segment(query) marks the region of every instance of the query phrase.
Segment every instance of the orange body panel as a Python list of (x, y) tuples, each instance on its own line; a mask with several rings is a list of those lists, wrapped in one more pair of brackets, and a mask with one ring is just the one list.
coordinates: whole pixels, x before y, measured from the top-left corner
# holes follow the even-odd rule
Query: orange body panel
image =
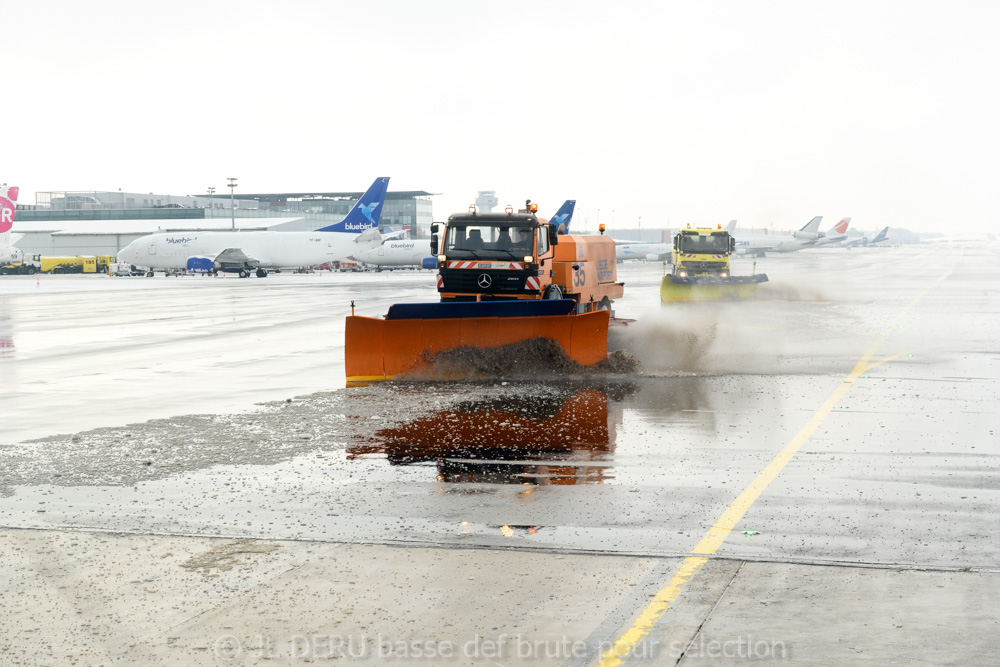
[(551, 281), (562, 286), (566, 295), (574, 295), (580, 303), (599, 302), (606, 298), (613, 300), (623, 297), (623, 287), (617, 281), (616, 251), (614, 241), (605, 236), (580, 236), (569, 235), (560, 237), (559, 244), (555, 246), (552, 264), (553, 277)]
[(360, 382), (387, 379), (419, 368), (425, 355), (464, 346), (491, 348), (540, 337), (556, 340), (571, 358), (583, 365), (593, 365), (607, 357), (607, 335), (609, 315), (605, 310), (578, 315), (531, 317), (429, 319), (411, 319), (389, 320), (356, 316), (347, 316), (345, 331), (345, 370), (348, 381)]

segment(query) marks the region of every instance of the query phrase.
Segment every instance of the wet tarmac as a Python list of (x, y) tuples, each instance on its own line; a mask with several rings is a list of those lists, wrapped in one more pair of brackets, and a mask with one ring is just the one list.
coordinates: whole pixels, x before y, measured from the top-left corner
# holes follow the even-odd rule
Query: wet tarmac
[[(756, 302), (660, 305), (657, 289), (663, 266), (643, 263), (619, 265), (627, 290), (615, 313), (636, 322), (612, 331), (609, 345), (640, 360), (639, 372), (567, 375), (537, 364), (531, 375), (446, 382), (415, 380), (344, 388), (343, 319), (355, 299), (358, 314), (380, 316), (392, 302), (434, 300), (432, 273), (278, 275), (262, 280), (193, 278), (113, 279), (101, 276), (5, 277), (0, 284), (0, 415), (0, 526), (19, 536), (37, 531), (236, 540), (230, 544), (281, 545), (382, 545), (458, 550), (474, 560), (502, 551), (547, 559), (541, 569), (561, 567), (553, 558), (617, 558), (630, 591), (601, 590), (599, 604), (571, 635), (588, 646), (584, 657), (542, 661), (586, 665), (602, 659), (596, 647), (632, 627), (647, 597), (660, 595), (694, 555), (704, 554), (664, 615), (650, 617), (651, 628), (694, 639), (726, 589), (744, 586), (743, 567), (771, 567), (766, 578), (795, 574), (797, 585), (828, 568), (857, 567), (863, 572), (939, 571), (983, 578), (973, 588), (996, 589), (1000, 546), (995, 530), (1000, 501), (997, 401), (1000, 372), (1000, 246), (951, 245), (815, 251), (759, 259), (755, 268), (771, 276)], [(996, 627), (1000, 605), (978, 600), (981, 627)], [(571, 595), (568, 582), (543, 582), (556, 599)], [(398, 629), (395, 622), (374, 614), (369, 627)], [(667, 663), (701, 664), (692, 651)], [(702, 585), (713, 602), (703, 609), (695, 602)], [(799, 646), (824, 646), (822, 639), (796, 636)], [(753, 261), (742, 259), (734, 272), (750, 273)]]

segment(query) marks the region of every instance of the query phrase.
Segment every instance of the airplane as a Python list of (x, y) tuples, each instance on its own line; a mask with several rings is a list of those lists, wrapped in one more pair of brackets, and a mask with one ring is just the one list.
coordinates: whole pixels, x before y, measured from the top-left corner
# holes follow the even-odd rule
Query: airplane
[[(378, 267), (420, 266), (429, 269), (437, 269), (436, 258), (431, 255), (430, 248), (430, 239), (420, 239), (398, 240), (387, 237), (379, 246), (366, 249), (354, 254), (353, 258), (357, 261)], [(549, 222), (556, 224), (560, 234), (567, 233), (575, 208), (576, 200), (567, 200)]]
[(0, 266), (18, 262), (23, 258), (23, 251), (13, 245), (23, 235), (11, 233), (16, 210), (16, 203), (19, 191), (19, 186), (4, 186), (0, 191)]
[(841, 247), (850, 248), (861, 246), (866, 246), (886, 240), (886, 238), (888, 227), (885, 227), (871, 239), (867, 236), (864, 235), (847, 239), (840, 244)]
[(888, 240), (888, 231), (889, 227), (886, 226), (870, 241), (865, 245), (874, 245)]
[(238, 273), (241, 278), (246, 278), (254, 268), (257, 278), (268, 276), (267, 267), (302, 267), (342, 260), (364, 249), (378, 245), (382, 242), (378, 224), (389, 181), (388, 176), (376, 179), (342, 221), (313, 231), (187, 232), (160, 233), (144, 236), (132, 242), (118, 253), (118, 262), (154, 269), (199, 271), (216, 273), (220, 271)]
[(576, 200), (566, 200), (554, 216), (548, 221), (556, 225), (558, 234), (568, 234), (569, 226), (572, 219), (575, 208)]
[(763, 256), (767, 252), (792, 252), (814, 245), (819, 237), (818, 228), (823, 216), (817, 216), (812, 219), (802, 228), (791, 236), (776, 234), (760, 234), (746, 235), (734, 234), (736, 241), (736, 254), (741, 255)]
[(616, 245), (616, 260), (621, 261), (628, 259), (637, 259), (655, 261), (667, 258), (672, 253), (672, 245), (669, 243), (650, 243), (628, 242)]
[(405, 230), (395, 230), (388, 226), (384, 228), (384, 231), (381, 235), (382, 242), (395, 239), (402, 239), (406, 237), (407, 231)]
[(847, 232), (851, 218), (847, 217), (838, 222), (836, 225), (826, 232), (821, 234), (812, 247), (819, 247), (842, 243), (848, 239)]
[(823, 233), (818, 231), (818, 227), (822, 220), (822, 216), (816, 216), (802, 228), (792, 234), (793, 238), (804, 240), (817, 240), (823, 237)]

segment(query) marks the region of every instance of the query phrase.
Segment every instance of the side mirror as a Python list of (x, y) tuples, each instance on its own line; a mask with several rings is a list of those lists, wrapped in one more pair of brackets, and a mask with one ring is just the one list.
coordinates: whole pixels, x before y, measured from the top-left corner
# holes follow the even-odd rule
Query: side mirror
[[(431, 236), (430, 247), (431, 255), (436, 256), (438, 253), (438, 237), (436, 233)], [(438, 226), (433, 224), (432, 228), (434, 232), (438, 231), (433, 228)]]
[(736, 242), (734, 237), (730, 237), (730, 252), (734, 251), (736, 246)]
[(440, 226), (438, 223), (432, 223), (431, 227), (430, 225), (430, 230), (432, 234), (436, 234), (439, 232)]
[(558, 231), (557, 227), (553, 225), (548, 226), (549, 245), (554, 246), (558, 244)]

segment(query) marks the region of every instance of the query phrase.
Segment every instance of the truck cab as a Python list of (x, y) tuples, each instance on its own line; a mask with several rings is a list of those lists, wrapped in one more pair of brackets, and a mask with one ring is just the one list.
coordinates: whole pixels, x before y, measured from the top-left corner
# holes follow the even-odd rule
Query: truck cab
[(720, 227), (715, 229), (707, 228), (683, 229), (674, 236), (672, 255), (674, 273), (681, 278), (701, 276), (714, 276), (726, 279), (730, 273), (730, 255), (735, 249), (735, 239)]
[(472, 206), (469, 213), (451, 215), (445, 226), (432, 225), (431, 251), (437, 257), (438, 289), (442, 301), (531, 300), (543, 299), (573, 299), (576, 303), (576, 311), (581, 313), (599, 309), (610, 310), (612, 300), (623, 296), (623, 285), (616, 282), (615, 246), (611, 239), (601, 236), (559, 235), (556, 227), (534, 213), (538, 207), (529, 203), (526, 209), (515, 214), (509, 206), (506, 213), (478, 214)]

